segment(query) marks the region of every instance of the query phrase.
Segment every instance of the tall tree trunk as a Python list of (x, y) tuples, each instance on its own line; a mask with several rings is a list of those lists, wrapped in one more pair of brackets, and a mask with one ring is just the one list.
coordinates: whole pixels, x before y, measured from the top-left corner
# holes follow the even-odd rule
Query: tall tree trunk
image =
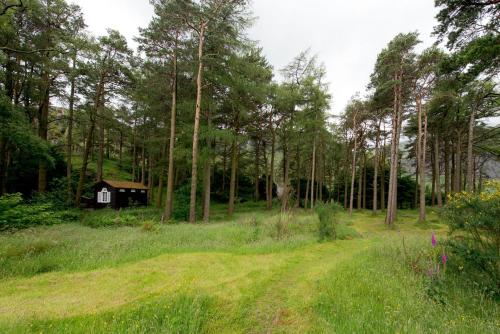
[(97, 182), (99, 182), (103, 180), (103, 174), (104, 152), (104, 141), (105, 131), (104, 118), (102, 114), (103, 110), (101, 110), (101, 114), (97, 116), (99, 120), (98, 122), (99, 126), (98, 149), (97, 172)]
[(80, 172), (78, 184), (76, 194), (75, 204), (77, 208), (80, 207), (84, 184), (87, 170), (88, 160), (93, 147), (93, 135), (95, 130), (96, 122), (96, 118), (98, 113), (98, 109), (102, 106), (102, 102), (104, 99), (104, 88), (105, 72), (100, 74), (101, 75), (97, 90), (93, 108), (90, 119), (90, 128), (87, 134), (87, 137), (85, 141), (85, 146), (82, 159), (82, 166)]
[(450, 164), (449, 145), (449, 141), (445, 139), (444, 142), (444, 162), (445, 182), (445, 201), (448, 202), (448, 196), (451, 192), (450, 171)]
[(138, 120), (134, 119), (134, 123), (132, 133), (133, 138), (132, 149), (132, 154), (133, 158), (132, 165), (132, 180), (134, 183), (137, 179), (136, 177), (137, 171), (137, 145), (136, 126), (137, 121)]
[(304, 208), (307, 208), (309, 203), (310, 184), (310, 173), (308, 173), (306, 185), (306, 191), (305, 195)]
[[(167, 148), (169, 139), (167, 134), (171, 131), (167, 131), (165, 135), (165, 137), (159, 161), (160, 163), (160, 167), (159, 171), (158, 180), (157, 194), (155, 198), (155, 205), (157, 208), (161, 208), (162, 204), (163, 191), (164, 183), (164, 175), (166, 170), (164, 162), (167, 156)], [(165, 216), (163, 216), (163, 219), (165, 219)]]
[[(394, 86), (394, 107), (392, 125), (391, 156), (390, 172), (389, 183), (388, 204), (386, 216), (386, 224), (392, 227), (396, 219), (397, 207), (397, 186), (399, 150), (400, 131), (402, 123), (402, 99), (401, 84), (399, 83)], [(395, 82), (399, 82), (402, 78), (402, 70), (400, 69), (398, 74), (395, 77)]]
[[(176, 36), (172, 61), (172, 71), (171, 94), (170, 130), (168, 158), (167, 187), (166, 204), (165, 202), (164, 219), (169, 221), (172, 217), (174, 184), (174, 156), (175, 150), (176, 128), (176, 115), (177, 93), (177, 47), (179, 32), (176, 32)], [(201, 72), (198, 74), (200, 86), (201, 84)], [(199, 93), (201, 94), (201, 87), (199, 87)], [(198, 71), (202, 70), (201, 66)], [(199, 100), (201, 101), (201, 95)]]
[(432, 173), (431, 186), (431, 206), (435, 206), (436, 200), (436, 177), (435, 162), (434, 151), (431, 147), (430, 158), (431, 156), (431, 169)]
[(475, 110), (472, 106), (471, 113), (469, 123), (468, 135), (467, 156), (467, 181), (466, 183), (468, 192), (474, 192), (474, 166), (473, 145), (474, 137), (475, 115)]
[[(144, 135), (142, 139), (141, 161), (141, 182), (144, 186), (146, 183), (146, 133), (144, 129)], [(144, 117), (143, 124), (146, 125), (146, 117)]]
[(375, 146), (375, 153), (373, 163), (374, 167), (373, 188), (373, 205), (372, 209), (374, 215), (378, 212), (378, 180), (379, 162), (380, 158), (379, 157), (380, 136), (381, 128), (381, 124), (382, 118), (380, 118), (377, 129), (376, 139)]
[(315, 202), (314, 193), (315, 180), (316, 176), (315, 174), (316, 164), (316, 139), (314, 136), (313, 143), (312, 161), (311, 176), (311, 209), (314, 209), (314, 200)]
[(274, 179), (274, 175), (275, 153), (275, 142), (276, 140), (275, 131), (273, 127), (272, 120), (270, 117), (270, 122), (269, 122), (271, 134), (271, 158), (269, 176), (269, 187), (267, 190), (267, 202), (266, 206), (268, 210), (272, 209), (273, 193)]
[[(381, 204), (380, 206), (382, 211), (386, 209), (385, 187), (385, 171), (386, 163), (385, 165), (386, 157), (386, 135), (384, 135), (384, 139), (382, 148), (380, 164), (381, 175), (380, 176), (380, 186), (381, 190), (380, 199)], [(384, 133), (385, 131), (385, 123), (384, 125)]]
[(85, 143), (85, 146), (82, 159), (82, 166), (80, 172), (79, 178), (76, 195), (75, 203), (76, 207), (80, 207), (81, 202), (81, 198), (83, 194), (83, 188), (85, 180), (87, 170), (88, 160), (90, 153), (93, 147), (93, 135), (95, 128), (95, 115), (91, 120), (91, 124), (87, 136)]
[(439, 208), (443, 207), (442, 206), (442, 196), (441, 185), (440, 164), (440, 153), (439, 142), (439, 138), (438, 134), (436, 134), (434, 140), (434, 159), (436, 174), (436, 183), (437, 203)]
[(415, 191), (414, 199), (413, 208), (418, 208), (419, 206), (419, 185), (420, 187), (419, 178), (419, 171), (418, 164), (417, 162), (415, 173), (415, 187), (414, 191)]
[(363, 186), (362, 182), (363, 178), (363, 160), (361, 156), (359, 160), (360, 161), (359, 170), (358, 180), (357, 195), (357, 205), (356, 207), (358, 211), (361, 210), (362, 206), (362, 190)]
[(357, 136), (355, 133), (353, 153), (351, 167), (351, 178), (349, 206), (349, 215), (352, 215), (354, 198), (354, 189), (356, 170), (356, 164), (357, 144)]
[(416, 102), (417, 106), (418, 116), (418, 139), (417, 152), (418, 156), (419, 186), (419, 222), (425, 222), (426, 218), (426, 214), (425, 199), (426, 193), (425, 189), (426, 183), (426, 158), (427, 144), (426, 146), (427, 138), (427, 114), (422, 105), (422, 101), (420, 96), (417, 96)]
[(460, 130), (458, 130), (457, 133), (457, 138), (456, 147), (455, 158), (454, 185), (454, 191), (456, 192), (460, 192), (461, 190), (461, 162), (462, 158), (461, 153), (461, 148), (462, 144), (461, 142), (462, 138), (462, 134)]
[[(204, 172), (203, 179), (203, 221), (208, 224), (210, 217), (211, 190), (211, 166), (212, 162), (211, 160), (212, 140), (208, 135), (206, 141), (207, 148), (209, 152), (205, 161), (204, 160), (203, 174)], [(207, 110), (207, 125), (210, 133), (211, 127), (211, 115), (210, 110)]]
[[(223, 168), (222, 173), (222, 190), (223, 194), (225, 192), (226, 184), (227, 164), (227, 143), (224, 139), (224, 147), (222, 161)], [(267, 192), (267, 187), (266, 190)]]
[(74, 52), (72, 62), (72, 70), (70, 87), (69, 104), (68, 126), (67, 137), (66, 156), (67, 168), (66, 176), (67, 180), (67, 188), (68, 202), (72, 203), (74, 199), (73, 197), (72, 176), (72, 160), (73, 130), (74, 108), (76, 81), (75, 73), (76, 67), (76, 52)]
[(190, 200), (189, 223), (196, 223), (196, 197), (198, 176), (197, 178), (198, 170), (198, 147), (199, 143), (200, 121), (201, 110), (202, 94), (203, 63), (204, 40), (205, 36), (206, 23), (203, 20), (200, 24), (198, 47), (198, 70), (196, 84), (197, 88), (195, 113), (194, 128), (192, 147), (192, 164), (191, 179)]
[(237, 140), (236, 136), (233, 140), (232, 147), (231, 170), (230, 186), (230, 190), (228, 208), (228, 213), (229, 217), (232, 217), (234, 210), (235, 195), (236, 187), (236, 181), (237, 159), (238, 154), (237, 145)]
[(147, 196), (147, 200), (148, 206), (150, 202), (151, 204), (151, 201), (153, 190), (154, 185), (153, 184), (154, 177), (153, 173), (154, 161), (150, 155), (147, 160), (148, 169), (147, 182), (148, 191)]
[(284, 142), (283, 146), (284, 170), (284, 180), (283, 185), (282, 202), (281, 211), (285, 213), (288, 209), (288, 208), (290, 189), (289, 174), (290, 160), (287, 140), (285, 137), (283, 141)]
[(362, 205), (362, 209), (366, 209), (367, 195), (367, 175), (366, 156), (366, 151), (363, 156), (363, 178)]
[(297, 199), (295, 204), (295, 208), (299, 208), (300, 207), (301, 195), (301, 168), (300, 149), (300, 142), (297, 143), (296, 152), (296, 156), (297, 170), (296, 175), (297, 181), (296, 179), (297, 184), (296, 189), (297, 187), (297, 193), (296, 197)]
[[(39, 136), (43, 141), (47, 141), (48, 137), (48, 119), (50, 99), (50, 82), (49, 73), (45, 70), (42, 76), (42, 83), (44, 88), (42, 100), (39, 106), (39, 124), (38, 132)], [(47, 186), (47, 163), (44, 159), (39, 162), (38, 179), (38, 193), (45, 193)]]
[(254, 187), (255, 187), (254, 192), (254, 201), (259, 201), (260, 197), (259, 187), (260, 171), (260, 138), (256, 138), (255, 161), (255, 168)]

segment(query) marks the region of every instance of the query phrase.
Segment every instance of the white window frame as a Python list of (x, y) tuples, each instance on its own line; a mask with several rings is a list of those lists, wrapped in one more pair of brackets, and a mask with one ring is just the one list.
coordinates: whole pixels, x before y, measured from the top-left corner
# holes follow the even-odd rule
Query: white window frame
[(97, 193), (97, 202), (101, 204), (107, 204), (111, 203), (111, 194), (105, 186), (101, 191)]

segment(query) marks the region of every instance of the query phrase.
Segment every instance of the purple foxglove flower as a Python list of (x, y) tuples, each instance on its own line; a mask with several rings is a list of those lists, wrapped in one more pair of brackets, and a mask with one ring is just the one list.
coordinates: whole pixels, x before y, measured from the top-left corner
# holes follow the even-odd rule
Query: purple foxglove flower
[(447, 257), (445, 253), (443, 253), (441, 257), (441, 262), (442, 260), (443, 265), (446, 265), (447, 261)]
[(432, 233), (432, 235), (431, 242), (433, 247), (435, 247), (437, 245), (437, 241), (436, 237), (434, 233)]

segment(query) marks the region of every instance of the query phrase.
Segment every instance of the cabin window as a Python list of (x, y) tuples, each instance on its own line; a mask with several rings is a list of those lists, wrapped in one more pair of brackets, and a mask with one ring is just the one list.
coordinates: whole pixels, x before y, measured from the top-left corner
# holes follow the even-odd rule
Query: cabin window
[(125, 193), (125, 189), (120, 189), (119, 192), (121, 193)]
[(106, 204), (111, 202), (111, 193), (106, 189), (108, 188), (103, 188), (97, 195), (97, 202), (100, 203)]
[(137, 191), (135, 189), (131, 189), (131, 192), (134, 193)]
[(141, 190), (141, 193), (145, 193), (145, 190)]

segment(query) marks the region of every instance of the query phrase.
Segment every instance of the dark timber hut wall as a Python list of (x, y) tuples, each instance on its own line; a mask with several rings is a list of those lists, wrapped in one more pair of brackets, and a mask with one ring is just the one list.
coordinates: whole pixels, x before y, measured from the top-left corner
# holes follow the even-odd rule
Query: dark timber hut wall
[(110, 207), (117, 209), (127, 207), (134, 205), (140, 205), (147, 206), (148, 188), (141, 183), (122, 181), (103, 180), (103, 181), (97, 183), (94, 187), (94, 204), (95, 208), (101, 208)]

